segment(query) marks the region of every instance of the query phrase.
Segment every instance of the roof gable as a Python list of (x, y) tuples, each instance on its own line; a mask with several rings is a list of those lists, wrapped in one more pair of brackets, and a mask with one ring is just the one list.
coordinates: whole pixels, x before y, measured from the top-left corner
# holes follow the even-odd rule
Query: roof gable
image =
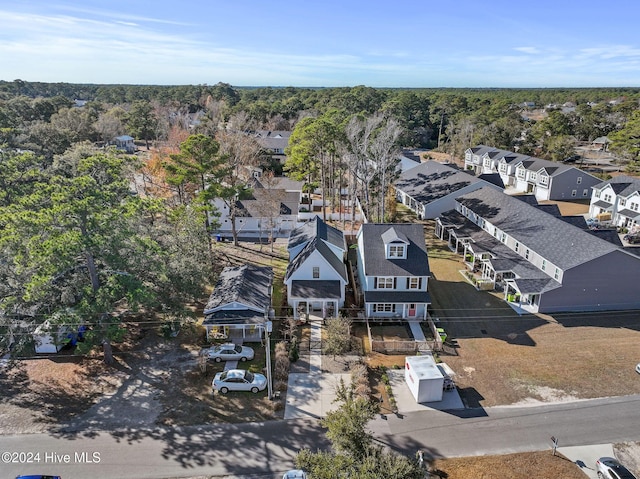
[(308, 259), (316, 253), (322, 256), (327, 263), (340, 275), (343, 280), (347, 281), (347, 274), (345, 265), (331, 250), (325, 243), (317, 238), (315, 238), (307, 243), (302, 250), (288, 265), (285, 275), (285, 281), (289, 279)]
[(290, 250), (305, 243), (317, 238), (326, 242), (346, 252), (346, 245), (343, 231), (326, 224), (317, 214), (313, 219), (298, 227), (292, 230), (289, 237), (288, 248)]
[(397, 242), (401, 242), (405, 244), (409, 244), (409, 241), (403, 233), (399, 232), (392, 226), (385, 231), (381, 234), (382, 241), (386, 244)]
[(242, 304), (247, 307), (238, 309), (250, 309), (260, 312), (269, 310), (271, 303), (271, 289), (273, 281), (273, 271), (271, 267), (250, 265), (245, 265), (224, 268), (204, 309), (204, 314), (206, 315), (233, 303)]
[[(377, 224), (367, 223), (362, 225), (358, 235), (363, 249), (360, 253), (363, 259), (364, 272), (366, 276), (429, 276), (430, 272), (428, 262), (428, 258), (423, 226), (419, 224)], [(391, 259), (386, 258), (383, 234), (391, 229), (395, 230), (396, 234), (401, 234), (406, 238), (408, 246), (406, 259), (397, 258)]]

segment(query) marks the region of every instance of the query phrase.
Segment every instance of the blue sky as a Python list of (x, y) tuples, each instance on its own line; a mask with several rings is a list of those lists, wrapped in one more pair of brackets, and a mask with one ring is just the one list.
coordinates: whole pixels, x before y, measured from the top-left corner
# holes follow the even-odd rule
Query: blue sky
[(352, 0), (283, 0), (272, 2), (252, 0), (170, 0), (139, 1), (1, 0), (0, 5), (0, 79), (54, 82), (152, 84), (214, 84), (222, 81), (237, 86), (346, 86), (365, 85), (375, 87), (549, 87), (640, 86), (640, 37), (637, 33), (640, 4), (637, 0), (582, 1), (424, 0), (368, 1)]

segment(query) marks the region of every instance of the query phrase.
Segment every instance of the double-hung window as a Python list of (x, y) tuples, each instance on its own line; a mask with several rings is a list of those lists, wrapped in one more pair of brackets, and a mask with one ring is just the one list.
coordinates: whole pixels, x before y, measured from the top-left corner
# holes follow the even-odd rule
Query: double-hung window
[(392, 277), (378, 277), (377, 280), (377, 289), (393, 289), (394, 287), (394, 278)]

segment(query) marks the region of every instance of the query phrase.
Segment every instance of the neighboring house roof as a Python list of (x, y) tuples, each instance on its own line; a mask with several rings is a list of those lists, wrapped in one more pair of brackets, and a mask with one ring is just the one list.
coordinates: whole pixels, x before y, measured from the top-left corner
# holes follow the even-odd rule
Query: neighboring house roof
[[(365, 276), (430, 276), (427, 250), (425, 242), (424, 229), (421, 224), (382, 224), (364, 223), (358, 234), (362, 236), (363, 251), (361, 252)], [(406, 259), (386, 259), (384, 236), (391, 228), (398, 234), (403, 234), (409, 243)]]
[(126, 141), (132, 141), (135, 139), (132, 137), (127, 135), (123, 135), (115, 138), (116, 140), (125, 142)]
[(540, 210), (545, 212), (546, 213), (558, 218), (562, 216), (562, 215), (558, 206), (559, 205), (553, 204), (539, 204), (535, 206)]
[(344, 233), (340, 230), (329, 225), (323, 221), (317, 214), (313, 219), (292, 230), (289, 237), (288, 246), (288, 250), (317, 238), (327, 242), (345, 251), (346, 251), (346, 246), (344, 237)]
[(602, 136), (597, 138), (592, 141), (593, 144), (604, 144), (611, 143), (611, 140), (606, 136)]
[(475, 155), (481, 156), (485, 153), (495, 150), (497, 150), (495, 148), (485, 145), (480, 144), (474, 147), (469, 148), (470, 151)]
[(346, 266), (342, 260), (336, 256), (334, 252), (319, 238), (313, 238), (288, 265), (285, 276), (285, 281), (289, 279), (294, 272), (315, 252), (318, 252), (345, 281), (348, 281), (347, 276)]
[(254, 133), (255, 140), (264, 148), (274, 150), (284, 150), (288, 145), (291, 132), (289, 131), (279, 131), (259, 130)]
[(574, 267), (605, 255), (617, 249), (615, 246), (548, 214), (541, 210), (491, 188), (482, 188), (473, 192), (460, 196), (457, 201), (468, 208), (524, 245), (564, 270)]
[[(289, 192), (294, 192), (301, 193), (304, 183), (303, 181), (297, 181), (285, 176), (277, 176), (269, 180), (269, 187), (276, 189), (283, 189)], [(264, 179), (254, 179), (254, 187), (259, 188), (265, 188), (265, 183), (268, 182)]]
[(460, 215), (464, 222), (456, 232), (465, 231), (467, 239), (471, 240), (469, 245), (475, 254), (484, 253), (490, 253), (491, 257), (488, 261), (493, 269), (499, 273), (512, 272), (519, 278), (515, 280), (521, 293), (542, 293), (560, 287), (560, 283), (556, 281), (515, 252), (479, 226)]
[[(204, 315), (207, 316), (233, 303), (244, 305), (249, 309), (259, 312), (267, 312), (271, 306), (271, 291), (273, 280), (273, 271), (271, 267), (248, 265), (225, 267), (221, 273), (213, 291), (204, 309)], [(242, 309), (229, 309), (223, 314), (238, 315)]]
[(434, 161), (430, 160), (404, 172), (395, 183), (395, 188), (410, 196), (415, 200), (423, 204), (428, 204), (436, 200), (447, 196), (469, 185), (483, 181), (482, 179), (476, 177), (471, 174)]
[(499, 173), (490, 173), (486, 174), (482, 174), (478, 176), (478, 178), (499, 187), (499, 188), (504, 189), (505, 187), (503, 180)]
[[(271, 189), (267, 190), (259, 188), (255, 188), (252, 193), (252, 198), (248, 199), (238, 200), (236, 203), (240, 211), (238, 216), (248, 216), (256, 218), (285, 215), (298, 215), (299, 193), (289, 192), (279, 189)], [(273, 204), (279, 201), (279, 212), (265, 211), (265, 206), (269, 207), (269, 203)]]
[(617, 176), (596, 185), (593, 188), (597, 190), (601, 190), (608, 186), (610, 186), (617, 195), (625, 196), (626, 197), (635, 192), (640, 192), (640, 178), (632, 177), (624, 175)]

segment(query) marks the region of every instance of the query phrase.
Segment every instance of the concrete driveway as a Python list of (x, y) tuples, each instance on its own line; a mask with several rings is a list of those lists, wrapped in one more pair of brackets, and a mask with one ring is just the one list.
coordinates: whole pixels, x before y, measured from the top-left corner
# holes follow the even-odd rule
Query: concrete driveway
[(596, 468), (596, 460), (602, 457), (615, 457), (613, 447), (611, 444), (598, 444), (600, 445), (595, 445), (568, 447), (558, 447), (557, 451), (573, 462), (591, 479), (598, 479)]

